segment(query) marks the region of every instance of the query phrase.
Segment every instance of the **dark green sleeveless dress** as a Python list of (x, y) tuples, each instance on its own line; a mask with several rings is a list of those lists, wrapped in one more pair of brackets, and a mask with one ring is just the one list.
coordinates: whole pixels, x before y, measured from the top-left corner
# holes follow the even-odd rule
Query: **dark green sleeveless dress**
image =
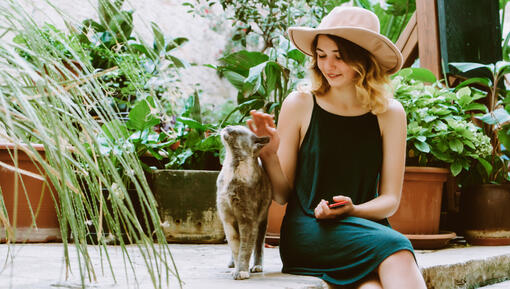
[(382, 161), (382, 142), (377, 117), (369, 112), (359, 116), (342, 116), (331, 113), (321, 108), (317, 103), (314, 95), (314, 106), (309, 126), (299, 151), (295, 180), (295, 190), (290, 197), (281, 229), (280, 252), (283, 264), (282, 272), (294, 274), (315, 276), (336, 285), (347, 285), (358, 281), (375, 270), (384, 259), (399, 250), (409, 250), (414, 254), (412, 246), (407, 238), (390, 227), (386, 219), (376, 222), (352, 216), (334, 220), (317, 220), (314, 216), (314, 209), (322, 198), (331, 202), (334, 195), (350, 196), (354, 204), (364, 203), (376, 197)]

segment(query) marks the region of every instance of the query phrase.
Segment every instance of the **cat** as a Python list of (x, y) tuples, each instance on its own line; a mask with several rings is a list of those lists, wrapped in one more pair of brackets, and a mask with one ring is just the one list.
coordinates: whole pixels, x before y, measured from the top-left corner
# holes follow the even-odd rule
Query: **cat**
[[(225, 147), (225, 156), (222, 168), (217, 178), (217, 205), (218, 213), (223, 224), (228, 244), (232, 252), (232, 258), (229, 265), (230, 268), (235, 268), (232, 274), (235, 280), (245, 279), (249, 278), (251, 272), (262, 272), (263, 268), (262, 264), (264, 241), (266, 231), (268, 210), (272, 199), (272, 190), (270, 181), (258, 158), (260, 150), (269, 142), (270, 137), (258, 137), (245, 126), (226, 126), (220, 133), (222, 142)], [(254, 250), (254, 266), (248, 271), (251, 255)]]

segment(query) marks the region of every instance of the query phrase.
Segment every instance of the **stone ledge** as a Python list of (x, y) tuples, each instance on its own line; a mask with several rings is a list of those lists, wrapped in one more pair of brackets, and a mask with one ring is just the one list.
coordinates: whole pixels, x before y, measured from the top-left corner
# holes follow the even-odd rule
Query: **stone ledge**
[(428, 287), (436, 289), (445, 288), (475, 288), (510, 278), (510, 246), (496, 246), (492, 247), (484, 246), (467, 247), (446, 249), (431, 252), (422, 251), (424, 252), (417, 251), (417, 257)]

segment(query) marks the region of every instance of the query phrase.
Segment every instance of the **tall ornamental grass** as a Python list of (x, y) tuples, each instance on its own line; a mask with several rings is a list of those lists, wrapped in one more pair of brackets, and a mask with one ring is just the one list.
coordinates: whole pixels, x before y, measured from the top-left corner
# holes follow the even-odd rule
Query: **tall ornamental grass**
[[(163, 233), (155, 201), (136, 153), (128, 145), (106, 155), (101, 153), (101, 146), (98, 139), (104, 131), (100, 124), (115, 123), (118, 114), (112, 106), (98, 77), (110, 71), (94, 70), (81, 47), (67, 37), (57, 34), (51, 35), (67, 49), (57, 48), (41, 32), (41, 23), (36, 23), (18, 1), (4, 0), (0, 3), (0, 108), (0, 138), (16, 145), (16, 149), (11, 151), (15, 166), (0, 163), (1, 169), (9, 169), (20, 175), (30, 174), (17, 168), (19, 150), (25, 152), (40, 168), (40, 172), (29, 176), (41, 179), (56, 189), (52, 193), (56, 207), (62, 235), (66, 269), (66, 273), (71, 272), (69, 252), (73, 247), (77, 252), (82, 287), (96, 280), (99, 269), (94, 267), (88, 251), (93, 248), (87, 244), (87, 235), (92, 232), (96, 233), (94, 241), (101, 252), (101, 272), (105, 266), (116, 281), (107, 246), (108, 240), (115, 238), (122, 249), (126, 276), (136, 274), (127, 245), (136, 246), (142, 256), (155, 289), (169, 285), (170, 279), (176, 278), (180, 287), (181, 282)], [(10, 246), (14, 246), (16, 228), (10, 223), (4, 203), (0, 201), (0, 225), (6, 229)], [(21, 33), (25, 35), (26, 45), (16, 44), (8, 38)], [(122, 131), (114, 125), (110, 125), (107, 130), (114, 138), (122, 136)], [(54, 7), (52, 7), (71, 28), (75, 21)], [(17, 187), (17, 199), (29, 197), (21, 182)], [(33, 142), (44, 145), (45, 153), (43, 158), (32, 146)], [(127, 186), (136, 189), (136, 194), (128, 194)], [(140, 203), (140, 209), (135, 210), (134, 202)], [(36, 208), (31, 208), (35, 218)], [(111, 4), (110, 9), (117, 9)]]

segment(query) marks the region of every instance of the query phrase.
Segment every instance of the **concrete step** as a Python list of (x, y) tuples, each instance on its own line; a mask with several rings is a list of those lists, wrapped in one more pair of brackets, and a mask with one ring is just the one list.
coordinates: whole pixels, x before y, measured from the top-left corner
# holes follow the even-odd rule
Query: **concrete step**
[[(214, 245), (200, 245), (170, 244), (170, 248), (181, 278), (185, 282), (182, 288), (213, 289), (235, 289), (239, 288), (256, 289), (274, 289), (278, 288), (297, 289), (322, 289), (328, 287), (322, 280), (312, 277), (284, 274), (280, 272), (282, 266), (278, 248), (265, 248), (264, 272), (252, 274), (251, 279), (239, 281), (232, 280), (228, 264), (230, 251), (226, 244)], [(510, 278), (510, 246), (488, 247), (455, 246), (447, 249), (432, 251), (416, 251), (417, 259), (429, 288), (439, 289), (468, 288), (476, 288)], [(53, 244), (32, 244), (16, 245), (10, 248), (4, 244), (0, 244), (0, 257), (3, 261), (9, 252), (14, 253), (14, 261), (0, 264), (0, 288), (46, 288), (65, 287), (73, 288), (80, 285), (76, 253), (71, 244), (72, 273), (66, 282), (63, 264), (63, 244)], [(96, 268), (97, 282), (87, 283), (94, 288), (135, 288), (133, 274), (130, 270), (127, 275), (123, 271), (125, 267), (120, 247), (109, 246), (109, 254), (117, 279), (116, 286), (104, 259), (105, 274), (101, 274), (101, 256), (97, 248), (91, 246), (89, 253)], [(140, 288), (152, 288), (151, 280), (145, 269), (143, 258), (135, 246), (129, 246), (128, 250), (132, 255), (133, 264)], [(171, 279), (169, 288), (178, 288), (176, 278)]]
[(417, 258), (428, 287), (436, 289), (443, 288), (477, 288), (481, 286), (510, 278), (510, 246), (458, 246), (450, 248), (434, 251), (417, 251)]

